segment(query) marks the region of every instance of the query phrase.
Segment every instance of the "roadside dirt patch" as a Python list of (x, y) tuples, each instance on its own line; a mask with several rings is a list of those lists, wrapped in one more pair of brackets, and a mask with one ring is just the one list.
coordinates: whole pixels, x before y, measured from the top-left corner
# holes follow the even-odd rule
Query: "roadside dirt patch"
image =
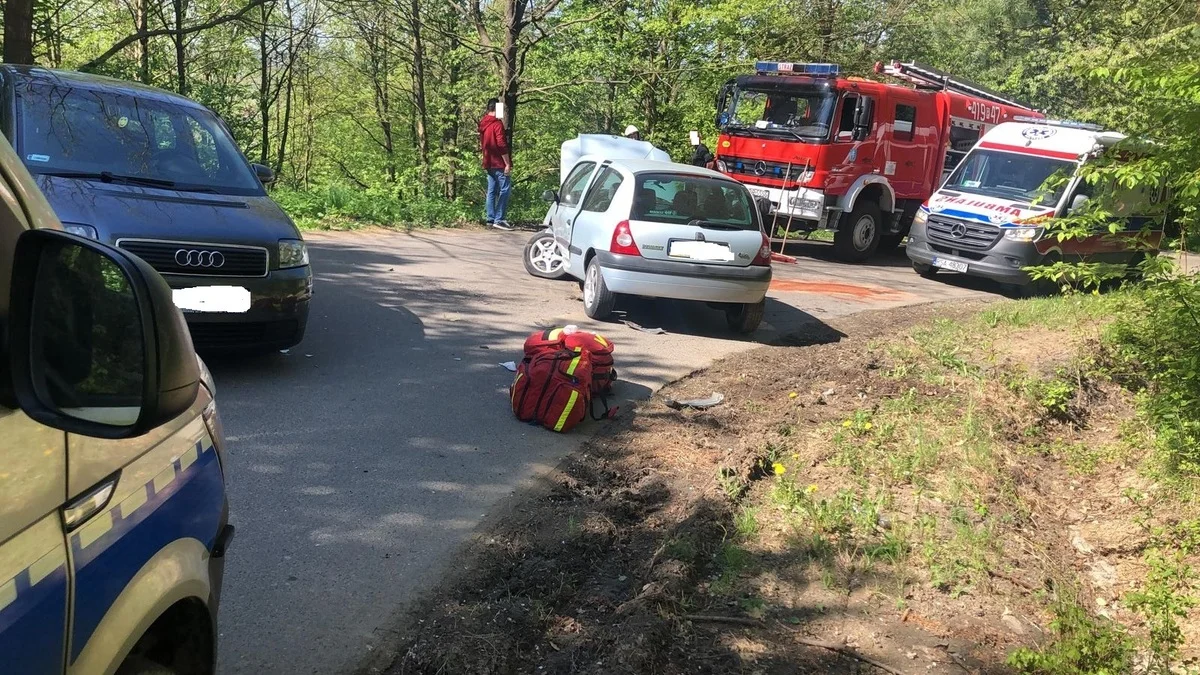
[[(1009, 380), (997, 369), (1002, 361), (1024, 373), (1071, 361), (1058, 338), (1026, 327), (1007, 330), (1029, 342), (1056, 347), (1045, 364), (1016, 350), (958, 350), (953, 340), (986, 304), (976, 302), (862, 313), (832, 326), (847, 337), (836, 343), (763, 348), (736, 355), (674, 383), (605, 430), (529, 491), (489, 518), (453, 573), (416, 606), (365, 671), (398, 674), (607, 673), (1010, 673), (1004, 659), (1015, 647), (1045, 643), (1051, 636), (1047, 597), (1068, 588), (1100, 613), (1136, 626), (1136, 616), (1116, 606), (1121, 595), (1139, 586), (1147, 537), (1128, 495), (1154, 491), (1121, 453), (1119, 428), (1133, 411), (1122, 389), (1103, 383), (1068, 390), (1059, 415), (1040, 401), (1050, 396), (1021, 377)], [(726, 403), (706, 411), (671, 410), (662, 400), (702, 397), (718, 390)], [(1093, 414), (1073, 417), (1062, 411), (1083, 395)]]
[(846, 299), (860, 300), (864, 302), (874, 300), (901, 300), (913, 297), (908, 293), (892, 289), (875, 286), (850, 284), (834, 282), (825, 282), (793, 280), (776, 277), (770, 284), (771, 290), (779, 292), (797, 292), (836, 296)]

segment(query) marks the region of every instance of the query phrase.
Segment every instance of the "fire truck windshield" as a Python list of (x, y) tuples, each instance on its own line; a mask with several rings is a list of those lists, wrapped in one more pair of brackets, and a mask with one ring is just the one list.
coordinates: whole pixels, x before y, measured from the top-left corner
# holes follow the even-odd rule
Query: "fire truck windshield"
[(782, 89), (778, 87), (762, 88), (738, 88), (734, 90), (724, 116), (726, 129), (744, 130), (748, 133), (764, 132), (773, 135), (780, 134), (789, 135), (802, 140), (821, 140), (828, 137), (836, 99), (833, 93), (814, 89), (796, 88)]
[(1049, 206), (1057, 205), (1069, 180), (1077, 167), (1074, 162), (1004, 151), (974, 149), (957, 167), (942, 188), (970, 193)]

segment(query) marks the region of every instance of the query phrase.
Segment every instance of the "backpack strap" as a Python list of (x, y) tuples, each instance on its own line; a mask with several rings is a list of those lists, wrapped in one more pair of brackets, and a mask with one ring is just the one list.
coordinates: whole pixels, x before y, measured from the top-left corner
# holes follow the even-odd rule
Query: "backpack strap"
[[(589, 416), (594, 420), (599, 421), (605, 419), (611, 419), (615, 418), (619, 410), (619, 406), (610, 408), (608, 404), (607, 397), (602, 395), (594, 397), (589, 405)], [(597, 416), (595, 413), (595, 404), (598, 400), (604, 408), (603, 414)]]

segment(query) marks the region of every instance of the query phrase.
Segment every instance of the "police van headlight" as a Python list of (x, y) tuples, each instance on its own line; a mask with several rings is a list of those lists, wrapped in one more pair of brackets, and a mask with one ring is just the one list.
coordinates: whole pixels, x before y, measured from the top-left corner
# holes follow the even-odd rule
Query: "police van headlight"
[(1004, 237), (1006, 240), (1022, 242), (1029, 242), (1037, 240), (1042, 233), (1043, 228), (1039, 227), (1015, 227), (1011, 228), (1005, 228)]
[(927, 223), (929, 215), (928, 212), (919, 209), (915, 215), (913, 221), (913, 225), (924, 225)]

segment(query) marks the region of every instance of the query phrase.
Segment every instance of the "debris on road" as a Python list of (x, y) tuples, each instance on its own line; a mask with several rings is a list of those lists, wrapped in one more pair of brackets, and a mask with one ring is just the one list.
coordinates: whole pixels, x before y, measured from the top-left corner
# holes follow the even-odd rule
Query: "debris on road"
[(680, 410), (686, 408), (690, 408), (700, 410), (711, 408), (722, 403), (725, 398), (723, 394), (715, 392), (706, 398), (677, 400), (669, 398), (664, 399), (664, 404), (673, 409)]
[(652, 328), (646, 328), (632, 321), (622, 319), (621, 323), (632, 329), (642, 332), (652, 334), (666, 334), (666, 331), (660, 327)]
[(776, 262), (790, 264), (797, 264), (798, 262), (797, 258), (780, 253), (772, 252), (771, 257), (771, 262)]
[(506, 362), (502, 362), (497, 364), (502, 367), (511, 372), (516, 372), (517, 368), (517, 364), (513, 361)]

